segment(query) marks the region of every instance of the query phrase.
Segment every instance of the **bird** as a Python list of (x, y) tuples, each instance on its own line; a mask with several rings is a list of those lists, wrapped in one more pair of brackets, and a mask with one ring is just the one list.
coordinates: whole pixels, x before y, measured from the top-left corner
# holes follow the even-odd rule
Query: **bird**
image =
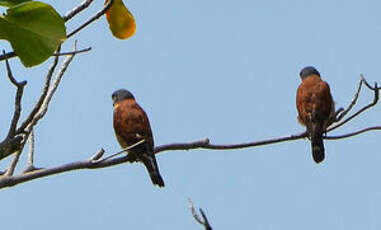
[(334, 121), (335, 113), (335, 107), (328, 83), (322, 80), (320, 74), (317, 69), (311, 66), (307, 66), (300, 71), (301, 83), (297, 89), (296, 98), (296, 105), (298, 113), (297, 119), (302, 125), (306, 126), (308, 136), (311, 143), (312, 155), (315, 162), (319, 163), (323, 161), (325, 157), (325, 152), (323, 140), (323, 136), (325, 133), (328, 126)]
[(122, 148), (125, 148), (134, 144), (144, 139), (145, 141), (141, 144), (129, 150), (127, 155), (131, 156), (134, 161), (142, 162), (146, 168), (153, 184), (164, 188), (164, 182), (160, 174), (159, 169), (154, 152), (154, 141), (148, 117), (146, 113), (135, 100), (133, 94), (129, 91), (125, 89), (119, 89), (112, 93), (113, 107), (113, 126), (117, 140)]

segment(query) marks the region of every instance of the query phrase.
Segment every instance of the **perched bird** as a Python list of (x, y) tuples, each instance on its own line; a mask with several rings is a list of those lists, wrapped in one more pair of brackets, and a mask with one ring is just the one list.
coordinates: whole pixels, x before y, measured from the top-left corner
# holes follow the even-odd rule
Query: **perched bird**
[(121, 89), (114, 92), (112, 96), (114, 110), (113, 117), (113, 124), (115, 133), (118, 141), (121, 147), (125, 148), (134, 144), (144, 139), (146, 141), (128, 151), (128, 154), (132, 156), (135, 161), (140, 161), (144, 164), (148, 171), (153, 184), (164, 188), (164, 182), (160, 174), (154, 151), (154, 142), (150, 125), (148, 118), (144, 110), (137, 104), (133, 95), (127, 90)]
[(296, 98), (296, 104), (298, 112), (298, 120), (302, 125), (306, 126), (311, 143), (312, 153), (314, 161), (318, 163), (324, 160), (325, 154), (323, 139), (323, 134), (325, 133), (326, 129), (333, 121), (335, 113), (334, 103), (330, 91), (328, 83), (322, 80), (318, 71), (313, 67), (308, 66), (301, 70), (300, 75), (302, 82), (297, 89)]

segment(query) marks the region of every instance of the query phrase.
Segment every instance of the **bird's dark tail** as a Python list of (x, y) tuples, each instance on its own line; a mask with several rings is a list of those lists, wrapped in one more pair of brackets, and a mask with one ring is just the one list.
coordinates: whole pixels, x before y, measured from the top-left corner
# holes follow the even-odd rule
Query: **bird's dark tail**
[(321, 125), (313, 124), (311, 126), (310, 134), (311, 142), (311, 146), (313, 158), (316, 163), (319, 163), (323, 161), (325, 157), (325, 153), (323, 139), (323, 133)]
[(159, 170), (154, 153), (144, 153), (143, 155), (142, 153), (141, 159), (147, 170), (151, 179), (152, 183), (160, 187), (165, 187), (164, 182), (160, 174)]

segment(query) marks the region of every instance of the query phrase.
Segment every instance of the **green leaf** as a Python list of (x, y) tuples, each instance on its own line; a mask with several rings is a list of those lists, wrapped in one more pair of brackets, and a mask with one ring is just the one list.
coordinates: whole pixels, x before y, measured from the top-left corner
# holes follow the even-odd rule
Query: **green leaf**
[(7, 14), (0, 17), (0, 39), (8, 40), (11, 44), (14, 51), (21, 60), (24, 65), (28, 67), (40, 64), (41, 63), (51, 56), (58, 47), (66, 38), (66, 30), (64, 21), (58, 13), (49, 5), (45, 3), (34, 1), (25, 2), (7, 10)]
[(3, 6), (10, 7), (15, 6), (21, 3), (31, 1), (33, 0), (0, 0), (0, 5)]

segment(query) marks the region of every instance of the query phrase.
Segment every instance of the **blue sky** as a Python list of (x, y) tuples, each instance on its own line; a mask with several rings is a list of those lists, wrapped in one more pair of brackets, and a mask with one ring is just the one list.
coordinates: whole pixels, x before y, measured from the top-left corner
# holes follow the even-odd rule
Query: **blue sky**
[[(365, 75), (369, 82), (380, 81), (381, 39), (381, 22), (378, 16), (381, 5), (380, 1), (311, 1), (291, 0), (287, 1), (211, 0), (178, 1), (133, 0), (125, 2), (136, 18), (137, 31), (134, 37), (125, 41), (115, 40), (109, 31), (105, 18), (101, 19), (65, 43), (65, 50), (69, 50), (76, 38), (79, 48), (93, 47), (90, 53), (76, 56), (51, 104), (50, 111), (36, 129), (36, 166), (48, 167), (88, 158), (102, 147), (110, 154), (120, 150), (112, 130), (112, 108), (111, 93), (118, 88), (128, 88), (149, 115), (156, 145), (198, 140), (207, 137), (215, 144), (241, 143), (300, 133), (304, 129), (296, 122), (295, 93), (300, 81), (298, 73), (306, 65), (314, 65), (330, 85), (337, 107), (346, 106), (351, 101), (361, 74)], [(301, 140), (254, 148), (226, 151), (199, 150), (163, 152), (157, 156), (161, 172), (166, 184), (165, 189), (158, 189), (152, 185), (142, 164), (125, 164), (106, 169), (76, 171), (37, 180), (2, 190), (0, 194), (2, 227), (16, 229), (34, 228), (47, 229), (202, 229), (193, 219), (188, 209), (187, 198), (191, 196), (196, 206), (204, 208), (214, 229), (381, 229), (381, 198), (379, 133), (373, 132), (350, 138), (336, 141), (326, 141), (326, 160), (318, 166), (312, 160), (309, 141)], [(24, 101), (24, 116), (39, 95), (49, 61), (35, 68), (25, 69), (16, 58), (10, 62), (17, 78), (28, 80)], [(2, 139), (8, 130), (15, 89), (10, 86), (1, 63), (0, 71), (1, 113), (0, 132)], [(366, 127), (380, 124), (380, 105), (331, 134), (340, 134)], [(68, 32), (72, 30), (101, 7), (104, 1), (96, 1), (92, 7), (68, 24)], [(63, 14), (82, 1), (47, 1)], [(359, 103), (365, 104), (372, 100), (372, 93), (363, 90)], [(9, 50), (8, 42), (0, 41), (0, 46)], [(8, 159), (0, 162), (1, 169), (10, 163)], [(21, 170), (25, 160), (25, 155), (19, 165)]]

